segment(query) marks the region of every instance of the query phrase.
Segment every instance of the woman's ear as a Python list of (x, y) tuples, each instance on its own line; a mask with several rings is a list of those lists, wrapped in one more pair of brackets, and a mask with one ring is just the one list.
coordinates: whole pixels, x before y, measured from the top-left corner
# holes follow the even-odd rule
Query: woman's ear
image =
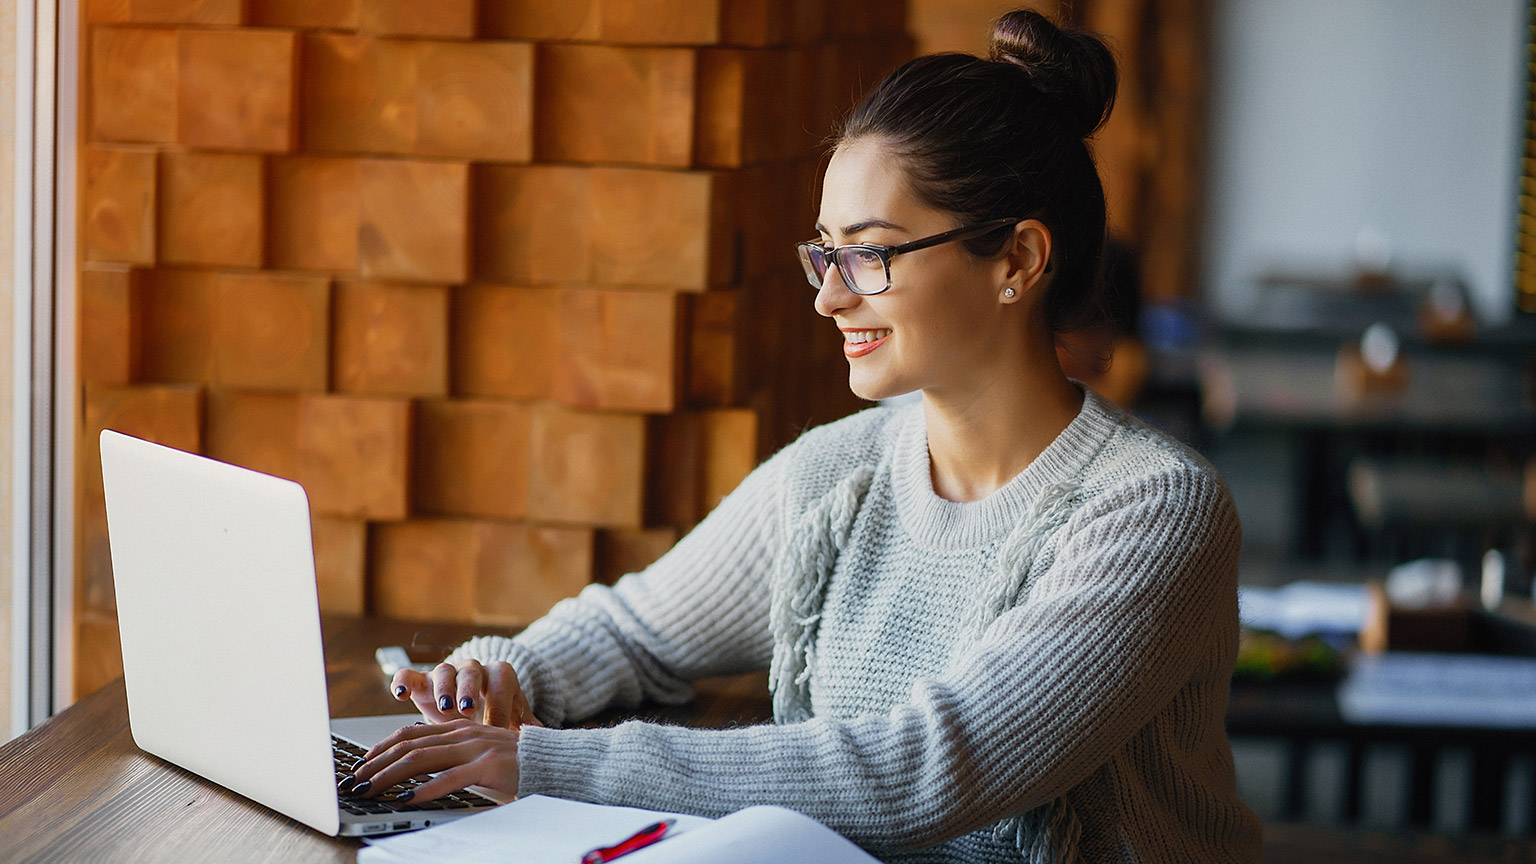
[(999, 288), (1001, 302), (1008, 303), (1016, 302), (1044, 279), (1051, 269), (1052, 237), (1049, 229), (1040, 220), (1028, 219), (1014, 225), (1013, 245), (1009, 250), (1003, 275), (1003, 281)]

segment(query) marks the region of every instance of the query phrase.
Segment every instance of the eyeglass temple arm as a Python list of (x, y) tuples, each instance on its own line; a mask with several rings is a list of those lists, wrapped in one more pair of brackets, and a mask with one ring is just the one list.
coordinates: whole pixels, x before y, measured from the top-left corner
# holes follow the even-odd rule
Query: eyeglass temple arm
[(901, 253), (918, 250), (941, 244), (956, 239), (963, 239), (988, 233), (1008, 225), (1016, 224), (1021, 220), (1013, 218), (1003, 218), (963, 227), (929, 237), (896, 246), (886, 247), (891, 254)]

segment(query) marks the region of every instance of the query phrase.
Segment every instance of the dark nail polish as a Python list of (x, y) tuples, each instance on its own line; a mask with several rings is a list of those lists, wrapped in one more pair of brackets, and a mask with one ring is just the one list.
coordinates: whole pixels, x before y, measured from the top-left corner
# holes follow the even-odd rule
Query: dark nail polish
[(397, 802), (406, 802), (412, 799), (414, 795), (414, 790), (408, 789), (403, 791), (396, 796), (394, 800)]
[(441, 696), (438, 703), (440, 710), (446, 712), (452, 710), (453, 704), (451, 698), (447, 696)]
[(353, 793), (359, 795), (364, 795), (372, 788), (372, 784), (370, 780), (365, 780), (356, 785), (352, 790)]
[(474, 706), (474, 700), (469, 697), (462, 697), (459, 702), (459, 707), (461, 711), (466, 711), (472, 709)]
[(344, 792), (352, 789), (357, 783), (357, 778), (353, 775), (346, 775), (337, 784), (339, 791)]
[(412, 724), (416, 726), (421, 726), (426, 725), (425, 721), (416, 721)]
[(407, 687), (404, 685), (397, 685), (394, 690), (394, 694), (397, 698), (405, 695), (407, 691)]

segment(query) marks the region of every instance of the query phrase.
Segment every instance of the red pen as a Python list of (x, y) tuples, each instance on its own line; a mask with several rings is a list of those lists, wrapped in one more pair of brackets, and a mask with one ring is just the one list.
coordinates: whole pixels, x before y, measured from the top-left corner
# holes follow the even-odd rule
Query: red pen
[(594, 849), (586, 853), (581, 860), (581, 864), (604, 864), (625, 855), (651, 845), (663, 839), (676, 820), (669, 819), (644, 827), (628, 838), (612, 846)]

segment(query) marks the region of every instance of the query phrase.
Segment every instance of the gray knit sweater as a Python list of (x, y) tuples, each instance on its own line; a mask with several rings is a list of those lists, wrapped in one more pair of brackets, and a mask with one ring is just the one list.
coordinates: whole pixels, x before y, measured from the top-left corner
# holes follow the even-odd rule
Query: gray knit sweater
[[(1238, 797), (1223, 721), (1237, 641), (1236, 564), (1240, 527), (1228, 494), (1212, 468), (1191, 451), (1137, 422), (1089, 391), (1080, 414), (1026, 470), (983, 501), (955, 504), (933, 493), (922, 407), (877, 408), (810, 431), (759, 467), (703, 522), (655, 565), (610, 587), (590, 586), (515, 638), (474, 638), (453, 656), (511, 661), (544, 728), (525, 727), (519, 743), (520, 792), (715, 816), (765, 802), (808, 813), (886, 860), (949, 862), (1257, 862), (1260, 824)], [(635, 722), (604, 729), (556, 728), (614, 705), (686, 700), (697, 677), (770, 668), (775, 724), (726, 730), (700, 730)]]

